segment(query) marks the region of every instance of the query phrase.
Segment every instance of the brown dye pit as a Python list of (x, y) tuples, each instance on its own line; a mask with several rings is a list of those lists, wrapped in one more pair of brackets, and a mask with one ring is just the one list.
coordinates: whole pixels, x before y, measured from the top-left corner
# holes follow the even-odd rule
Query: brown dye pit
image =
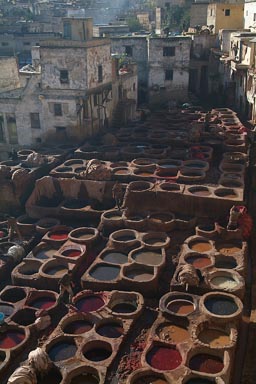
[(136, 379), (138, 380), (133, 381), (133, 384), (167, 384), (169, 383), (165, 380), (157, 376), (143, 376), (143, 377)]
[(177, 299), (168, 303), (167, 308), (170, 311), (178, 315), (188, 315), (192, 312), (193, 312), (195, 308), (193, 303), (187, 300), (183, 299)]
[(68, 268), (64, 266), (58, 265), (60, 266), (50, 267), (45, 270), (46, 275), (47, 274), (55, 277), (60, 277), (68, 271)]
[(74, 377), (70, 382), (70, 384), (97, 384), (99, 383), (99, 379), (95, 376), (89, 373), (85, 373)]
[(222, 331), (215, 329), (205, 329), (199, 333), (198, 338), (201, 342), (208, 345), (213, 348), (218, 348), (226, 346), (230, 344), (230, 336)]
[(156, 331), (156, 332), (160, 339), (164, 340), (162, 341), (167, 341), (175, 344), (183, 342), (189, 339), (190, 337), (188, 330), (177, 325), (171, 324), (167, 324), (160, 326)]
[(102, 361), (107, 359), (111, 356), (112, 352), (107, 349), (103, 348), (95, 348), (89, 350), (84, 353), (85, 358), (91, 361), (97, 362)]
[(118, 241), (126, 242), (131, 241), (137, 239), (133, 236), (131, 235), (127, 235), (125, 236), (121, 236), (116, 238), (115, 240)]
[(152, 279), (154, 275), (153, 273), (147, 273), (142, 270), (140, 270), (136, 269), (138, 270), (128, 272), (126, 275), (127, 277), (128, 278), (135, 281), (147, 281), (152, 280)]
[(216, 246), (216, 249), (222, 254), (227, 256), (241, 251), (242, 247), (237, 245), (231, 244), (220, 244)]
[(167, 214), (162, 213), (158, 213), (156, 214), (152, 214), (150, 217), (150, 219), (152, 219), (157, 222), (168, 222), (172, 220), (173, 218), (173, 217)]
[(136, 311), (137, 309), (138, 308), (134, 305), (135, 304), (122, 302), (117, 304), (112, 307), (112, 312), (119, 313), (132, 313)]
[(143, 177), (152, 177), (153, 176), (151, 172), (136, 172), (136, 175)]
[[(133, 258), (136, 262), (149, 265), (155, 266), (161, 264), (163, 258), (161, 253), (150, 251), (139, 251), (133, 255)], [(162, 242), (158, 242), (161, 244), (162, 244)], [(147, 243), (149, 243), (148, 241), (147, 239)], [(156, 243), (151, 243), (154, 244)]]
[(50, 258), (55, 254), (56, 250), (50, 247), (47, 247), (43, 248), (34, 254), (34, 257), (38, 259), (46, 259)]
[(125, 175), (130, 173), (129, 169), (123, 169), (121, 170), (116, 170), (114, 173), (117, 175)]
[(192, 189), (192, 187), (190, 191), (193, 195), (200, 196), (209, 196), (211, 193), (208, 189), (204, 188), (200, 188), (194, 189), (196, 188)]
[(192, 255), (186, 258), (185, 261), (189, 264), (193, 265), (196, 269), (201, 269), (209, 266), (212, 264), (211, 260), (208, 256), (204, 255), (203, 255), (197, 254), (199, 255)]
[(210, 243), (203, 241), (195, 241), (190, 244), (189, 245), (190, 249), (191, 249), (196, 252), (202, 253), (203, 252), (207, 252), (211, 250), (212, 249), (212, 245)]
[(85, 333), (91, 330), (93, 326), (92, 325), (90, 322), (83, 320), (76, 320), (78, 321), (74, 321), (69, 324), (64, 328), (64, 332), (70, 334), (75, 334), (77, 335)]
[(86, 240), (91, 239), (94, 235), (92, 233), (88, 233), (84, 232), (80, 231), (82, 232), (78, 232), (74, 235), (72, 235), (73, 237), (77, 239)]

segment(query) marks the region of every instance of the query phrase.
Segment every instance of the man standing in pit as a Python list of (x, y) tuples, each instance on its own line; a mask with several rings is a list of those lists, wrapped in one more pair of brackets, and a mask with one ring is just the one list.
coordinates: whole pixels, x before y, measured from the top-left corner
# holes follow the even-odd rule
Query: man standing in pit
[(62, 276), (62, 277), (59, 281), (59, 286), (60, 292), (58, 300), (58, 304), (61, 301), (66, 291), (69, 295), (69, 303), (71, 303), (71, 301), (74, 295), (73, 290), (74, 284), (72, 280), (72, 271), (70, 270), (68, 270), (68, 272)]
[(116, 182), (113, 187), (112, 190), (112, 197), (115, 199), (116, 205), (118, 208), (118, 210), (120, 210), (122, 205), (123, 196), (123, 192), (122, 185), (120, 183)]

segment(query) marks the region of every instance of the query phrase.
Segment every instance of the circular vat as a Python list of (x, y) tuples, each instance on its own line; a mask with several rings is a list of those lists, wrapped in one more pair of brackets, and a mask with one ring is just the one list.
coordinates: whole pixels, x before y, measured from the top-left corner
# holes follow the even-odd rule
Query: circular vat
[(240, 300), (236, 296), (226, 293), (222, 293), (212, 292), (205, 295), (201, 297), (200, 301), (200, 305), (202, 310), (214, 317), (220, 318), (224, 317), (225, 318), (232, 318), (236, 316), (241, 313), (243, 306)]
[(109, 305), (110, 308), (113, 313), (118, 314), (130, 314), (136, 312), (138, 308), (136, 301), (129, 300), (125, 299), (122, 299), (118, 300), (113, 300)]
[(172, 168), (176, 169), (182, 166), (183, 162), (181, 160), (171, 159), (167, 159), (163, 160), (159, 160), (158, 163), (158, 167), (164, 169), (172, 169)]
[(88, 169), (84, 166), (82, 167), (76, 167), (74, 170), (74, 172), (79, 173), (84, 172)]
[(22, 288), (16, 287), (12, 287), (14, 288), (8, 288), (3, 291), (1, 295), (1, 299), (8, 302), (15, 303), (25, 299), (26, 295), (26, 291)]
[(14, 306), (10, 304), (0, 302), (0, 312), (4, 314), (6, 319), (7, 318), (10, 317), (14, 311)]
[(17, 223), (18, 224), (33, 225), (39, 220), (37, 219), (32, 218), (27, 215), (23, 215), (19, 217), (18, 216)]
[(118, 265), (114, 265), (105, 263), (98, 263), (97, 265), (90, 269), (89, 274), (93, 279), (100, 281), (112, 281), (117, 279), (119, 275), (120, 271), (120, 267)]
[(210, 192), (209, 188), (202, 186), (192, 186), (194, 187), (189, 187), (188, 190), (190, 193), (196, 196), (202, 197), (206, 197), (211, 195), (211, 190)]
[(96, 340), (86, 344), (83, 349), (83, 354), (86, 359), (93, 362), (99, 362), (107, 360), (112, 354), (112, 345), (106, 342)]
[(88, 201), (83, 199), (69, 199), (65, 201), (64, 201), (62, 205), (64, 208), (69, 209), (81, 209), (88, 205)]
[(166, 384), (171, 383), (165, 379), (164, 376), (159, 373), (157, 373), (149, 370), (146, 372), (142, 371), (142, 372), (137, 371), (133, 373), (133, 377), (129, 378), (127, 382), (129, 382), (131, 384)]
[(231, 334), (231, 331), (228, 326), (229, 325), (225, 326), (219, 327), (216, 325), (207, 322), (199, 324), (199, 326), (197, 332), (197, 338), (202, 344), (206, 346), (210, 346), (212, 348), (223, 348), (231, 346), (233, 342)]
[(17, 270), (19, 274), (28, 276), (32, 275), (37, 274), (41, 266), (42, 265), (40, 261), (29, 259), (27, 259), (27, 260), (21, 263), (17, 268)]
[(55, 172), (60, 173), (73, 172), (73, 171), (72, 167), (61, 166), (63, 167), (59, 167), (55, 168)]
[(126, 243), (127, 245), (132, 244), (134, 244), (134, 242), (137, 242), (138, 233), (137, 231), (128, 229), (123, 229), (125, 230), (119, 230), (112, 233), (109, 238), (112, 241), (116, 243)]
[(8, 329), (0, 333), (0, 349), (7, 350), (14, 348), (15, 348), (25, 341), (26, 337), (25, 330), (21, 328), (13, 326), (9, 326)]
[(142, 238), (142, 244), (143, 242), (145, 246), (152, 248), (166, 248), (168, 247), (170, 243), (170, 239), (167, 235), (166, 233), (156, 232), (151, 232), (153, 233), (148, 233), (143, 235)]
[(179, 293), (166, 293), (160, 300), (159, 305), (161, 310), (172, 315), (181, 316), (185, 317), (191, 314), (196, 308), (196, 306), (193, 298), (191, 295)]
[(130, 192), (143, 192), (152, 190), (154, 186), (154, 184), (146, 181), (136, 181), (129, 183), (129, 184), (128, 188)]
[(56, 339), (49, 345), (47, 347), (47, 352), (50, 358), (53, 362), (57, 362), (70, 359), (74, 357), (75, 356), (77, 351), (77, 347), (74, 340), (72, 338), (66, 337), (62, 337), (62, 338), (56, 341)]
[(151, 250), (144, 248), (140, 248), (142, 249), (136, 250), (131, 252), (131, 257), (136, 263), (146, 265), (154, 266), (158, 266), (162, 264), (164, 260), (164, 256), (163, 256), (161, 251)]
[(229, 256), (242, 252), (243, 245), (242, 242), (236, 241), (238, 242), (233, 241), (232, 243), (224, 242), (219, 242), (215, 244), (215, 246), (218, 252), (222, 254), (222, 255)]
[(66, 241), (71, 230), (71, 228), (64, 227), (62, 228), (57, 228), (52, 230), (47, 233), (47, 237), (51, 240), (58, 242), (62, 242)]
[(153, 280), (155, 276), (154, 269), (154, 267), (148, 265), (138, 264), (133, 263), (132, 265), (125, 267), (124, 266), (123, 273), (124, 277), (135, 282), (147, 282)]
[(68, 160), (64, 162), (64, 166), (71, 167), (69, 166), (74, 166), (78, 165), (77, 166), (85, 164), (83, 163), (85, 162), (81, 159), (71, 159), (69, 160)]
[(221, 372), (224, 368), (224, 364), (223, 359), (222, 357), (211, 354), (205, 353), (198, 353), (191, 357), (188, 363), (188, 365), (191, 370), (203, 373), (215, 375)]
[(239, 288), (243, 285), (243, 281), (241, 276), (236, 272), (234, 271), (218, 270), (216, 271), (211, 273), (209, 277), (208, 276), (208, 280), (213, 289), (235, 290)]
[(155, 345), (147, 352), (146, 356), (146, 360), (149, 365), (153, 368), (162, 371), (169, 371), (173, 370), (177, 368), (181, 365), (182, 361), (182, 357), (179, 351), (175, 346), (171, 345), (164, 345), (158, 344), (160, 345)]
[(41, 270), (44, 275), (48, 275), (50, 277), (56, 278), (60, 278), (65, 274), (68, 272), (69, 268), (68, 269), (68, 264), (65, 263), (55, 259), (47, 261), (42, 265), (42, 266)]
[(191, 250), (200, 253), (202, 253), (211, 251), (213, 248), (212, 244), (206, 239), (203, 238), (203, 237), (200, 237), (196, 238), (192, 239), (194, 240), (189, 241), (188, 246)]
[(177, 324), (169, 322), (164, 322), (164, 323), (158, 326), (156, 330), (156, 334), (159, 338), (161, 340), (169, 343), (176, 344), (188, 341), (190, 338), (190, 334), (187, 328), (182, 326), (179, 324)]
[(238, 264), (235, 258), (231, 256), (216, 255), (215, 258), (215, 266), (216, 268), (225, 269), (235, 269), (238, 265)]
[(101, 336), (108, 338), (117, 338), (121, 337), (124, 333), (124, 330), (122, 322), (114, 319), (112, 320), (104, 321), (103, 323), (99, 324), (96, 328), (96, 332)]
[(50, 245), (46, 243), (41, 243), (35, 247), (32, 251), (33, 257), (40, 260), (45, 260), (53, 257), (56, 252), (56, 249), (55, 249)]
[(156, 165), (156, 161), (152, 159), (142, 158), (136, 158), (138, 159), (134, 159), (131, 163), (131, 165), (136, 167), (139, 168), (154, 168)]
[(90, 242), (95, 240), (98, 236), (98, 230), (92, 227), (81, 227), (71, 231), (69, 234), (69, 239), (75, 242), (82, 243)]
[(17, 311), (12, 318), (12, 322), (13, 321), (17, 324), (22, 326), (26, 326), (30, 325), (34, 323), (36, 319), (36, 315), (35, 314), (36, 310), (31, 308), (24, 308)]
[(166, 224), (171, 222), (175, 217), (175, 215), (171, 213), (159, 212), (154, 212), (149, 215), (149, 219), (157, 223), (162, 223)]
[(129, 168), (127, 167), (122, 167), (118, 168), (114, 168), (113, 171), (114, 175), (120, 176), (123, 175), (129, 175), (131, 172)]
[(210, 223), (206, 224), (199, 224), (197, 227), (200, 231), (208, 233), (208, 232), (212, 232), (215, 231), (215, 224), (213, 223)]
[(201, 253), (189, 253), (184, 256), (184, 261), (189, 264), (194, 266), (197, 269), (203, 269), (213, 265), (213, 259), (209, 255)]
[(49, 292), (42, 293), (44, 292), (38, 293), (40, 292), (35, 292), (31, 298), (27, 301), (27, 305), (34, 308), (47, 310), (53, 307), (56, 303), (56, 299), (54, 294)]
[[(60, 384), (62, 381), (62, 376), (58, 368), (54, 366), (52, 368), (45, 373), (43, 374), (45, 375), (39, 375), (37, 378), (37, 384), (46, 384), (44, 383), (53, 384)], [(78, 382), (77, 384), (79, 384)]]
[(159, 183), (159, 188), (163, 191), (170, 192), (168, 191), (175, 192), (180, 192), (180, 185), (178, 184), (165, 182), (160, 184)]
[(118, 210), (114, 209), (114, 210), (107, 211), (102, 214), (102, 218), (104, 218), (105, 220), (109, 220), (113, 221), (111, 220), (117, 221), (122, 220), (122, 212)]
[(223, 179), (220, 183), (223, 187), (230, 188), (243, 188), (243, 184), (244, 185), (241, 181), (232, 179), (223, 178)]
[(62, 323), (62, 328), (64, 333), (74, 335), (78, 335), (83, 334), (88, 332), (93, 328), (93, 324), (88, 320), (83, 318), (77, 318), (77, 315), (76, 318), (69, 318), (63, 325)]
[(69, 258), (76, 258), (81, 256), (85, 253), (86, 249), (85, 246), (81, 246), (77, 244), (70, 244), (65, 246), (64, 246), (61, 251), (59, 251), (62, 256)]
[(214, 194), (218, 197), (228, 199), (236, 199), (238, 196), (234, 189), (230, 188), (217, 188), (214, 192)]
[(128, 255), (122, 252), (115, 251), (110, 250), (105, 252), (101, 255), (101, 259), (106, 262), (114, 264), (118, 264), (118, 265), (122, 264), (126, 264), (128, 261)]
[(124, 161), (119, 161), (121, 162), (115, 162), (110, 164), (110, 168), (119, 168), (126, 167), (124, 168), (128, 167), (128, 163)]
[(100, 382), (100, 378), (98, 373), (96, 369), (94, 369), (91, 367), (79, 367), (73, 371), (69, 374), (70, 380), (67, 381), (68, 384), (99, 384)]
[(79, 312), (88, 313), (96, 311), (102, 308), (106, 303), (103, 296), (104, 295), (96, 294), (85, 293), (85, 294), (80, 295), (74, 299), (74, 304), (76, 308), (77, 308)]
[(27, 156), (35, 152), (32, 150), (26, 149), (28, 150), (25, 149), (23, 150), (18, 151), (18, 155), (21, 156)]
[(201, 170), (207, 170), (209, 169), (209, 165), (208, 162), (200, 160), (187, 160), (183, 162), (183, 167), (187, 168), (191, 168)]
[(59, 225), (60, 223), (61, 222), (57, 219), (53, 218), (48, 217), (50, 218), (43, 218), (37, 221), (36, 226), (36, 230), (40, 233), (44, 234), (48, 232), (50, 230), (55, 226)]

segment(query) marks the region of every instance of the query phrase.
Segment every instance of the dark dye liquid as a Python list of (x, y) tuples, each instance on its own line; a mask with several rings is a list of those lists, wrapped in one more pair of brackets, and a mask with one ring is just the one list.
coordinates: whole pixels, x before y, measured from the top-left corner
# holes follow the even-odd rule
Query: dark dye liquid
[(42, 377), (41, 376), (37, 378), (37, 384), (59, 384), (62, 380), (62, 376), (58, 370), (57, 368), (53, 368), (49, 371)]
[(48, 309), (55, 305), (56, 301), (53, 299), (49, 297), (43, 297), (36, 299), (29, 303), (30, 306), (40, 309)]
[(118, 252), (109, 252), (103, 256), (104, 261), (105, 261), (116, 264), (123, 264), (127, 263), (128, 257), (128, 256), (122, 253)]
[(5, 317), (8, 317), (9, 316), (13, 313), (14, 309), (11, 305), (4, 304), (0, 304), (0, 312), (4, 313)]
[(91, 312), (96, 311), (105, 305), (105, 303), (103, 299), (101, 297), (97, 296), (85, 296), (77, 301), (76, 304), (75, 304), (79, 311), (87, 313)]
[(69, 324), (64, 328), (64, 332), (70, 334), (82, 334), (87, 332), (91, 330), (93, 326), (92, 325), (92, 324), (84, 320), (77, 320), (79, 321), (75, 321)]
[[(7, 290), (1, 295), (2, 300), (8, 301), (14, 303), (19, 302), (17, 301), (23, 300), (26, 296), (26, 294), (24, 290), (23, 289), (15, 288), (11, 288)], [(0, 307), (0, 309), (1, 313), (2, 311)], [(0, 306), (1, 307), (1, 304)]]
[(218, 259), (215, 263), (215, 267), (217, 268), (232, 269), (236, 268), (237, 267), (237, 263), (235, 259), (231, 257), (223, 257), (222, 259)]
[(94, 268), (94, 269), (90, 271), (90, 276), (92, 276), (95, 280), (104, 281), (109, 281), (114, 280), (118, 277), (120, 270), (121, 269), (117, 266), (105, 265), (99, 265)]
[(48, 353), (52, 361), (59, 361), (66, 360), (73, 357), (76, 354), (77, 348), (75, 344), (67, 342), (60, 342), (51, 347)]
[(167, 370), (173, 370), (177, 368), (181, 364), (182, 360), (182, 358), (178, 350), (175, 349), (170, 347), (153, 347), (151, 351), (147, 354), (147, 361), (153, 368), (164, 371)]
[(235, 302), (227, 298), (215, 297), (217, 298), (210, 298), (205, 300), (205, 306), (209, 312), (212, 312), (213, 314), (225, 316), (226, 315), (230, 315), (234, 313), (238, 310), (238, 308)]
[(9, 349), (15, 347), (21, 343), (25, 338), (25, 333), (21, 331), (17, 330), (12, 330), (1, 333), (0, 334), (0, 349)]
[(195, 378), (191, 379), (189, 381), (188, 380), (186, 384), (212, 384), (215, 382), (202, 378)]
[[(162, 254), (157, 252), (151, 251), (142, 251), (138, 252), (133, 255), (133, 259), (137, 261), (139, 263), (151, 265), (155, 266), (160, 264), (161, 263), (163, 259)], [(156, 242), (158, 241), (155, 239), (154, 238), (155, 242), (154, 244), (157, 245)], [(163, 242), (159, 241), (160, 245), (164, 243)], [(153, 240), (151, 238), (151, 244), (153, 244)], [(145, 242), (150, 243), (150, 239)]]
[(95, 376), (89, 373), (87, 374), (81, 374), (73, 378), (70, 382), (70, 384), (97, 384), (99, 383), (99, 379)]
[(58, 231), (54, 232), (51, 234), (50, 235), (50, 239), (55, 240), (66, 240), (68, 237), (69, 232), (65, 231), (59, 231), (57, 232)]
[(70, 250), (66, 250), (62, 252), (62, 255), (67, 257), (71, 257), (71, 258), (80, 256), (81, 254), (82, 253), (78, 250), (74, 249), (68, 249)]
[(129, 303), (118, 303), (112, 308), (112, 312), (119, 313), (132, 313), (136, 311), (138, 309), (133, 304)]
[(102, 336), (110, 338), (117, 338), (121, 336), (122, 335), (124, 331), (122, 326), (116, 323), (108, 323), (103, 325), (98, 328), (97, 333), (101, 335)]
[(205, 354), (199, 354), (192, 357), (189, 362), (189, 368), (196, 371), (211, 374), (216, 374), (222, 371), (224, 367), (224, 365), (222, 359), (216, 356)]
[(107, 360), (105, 359), (109, 358), (112, 352), (106, 349), (100, 348), (97, 348), (89, 350), (84, 353), (85, 358), (91, 361), (96, 361), (94, 362), (100, 361)]

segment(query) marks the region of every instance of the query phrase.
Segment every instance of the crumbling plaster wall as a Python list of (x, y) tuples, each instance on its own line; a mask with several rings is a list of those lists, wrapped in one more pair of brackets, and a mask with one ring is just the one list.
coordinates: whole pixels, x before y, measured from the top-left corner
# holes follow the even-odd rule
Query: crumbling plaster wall
[[(88, 89), (95, 88), (104, 84), (108, 83), (112, 81), (112, 63), (110, 49), (110, 43), (105, 45), (101, 45), (88, 48), (87, 53), (87, 58), (88, 80)], [(103, 72), (103, 77), (101, 82), (99, 82), (98, 75), (98, 66), (102, 64)]]
[(15, 57), (0, 57), (0, 92), (5, 91), (17, 88), (21, 87), (20, 86), (19, 75), (17, 61)]

